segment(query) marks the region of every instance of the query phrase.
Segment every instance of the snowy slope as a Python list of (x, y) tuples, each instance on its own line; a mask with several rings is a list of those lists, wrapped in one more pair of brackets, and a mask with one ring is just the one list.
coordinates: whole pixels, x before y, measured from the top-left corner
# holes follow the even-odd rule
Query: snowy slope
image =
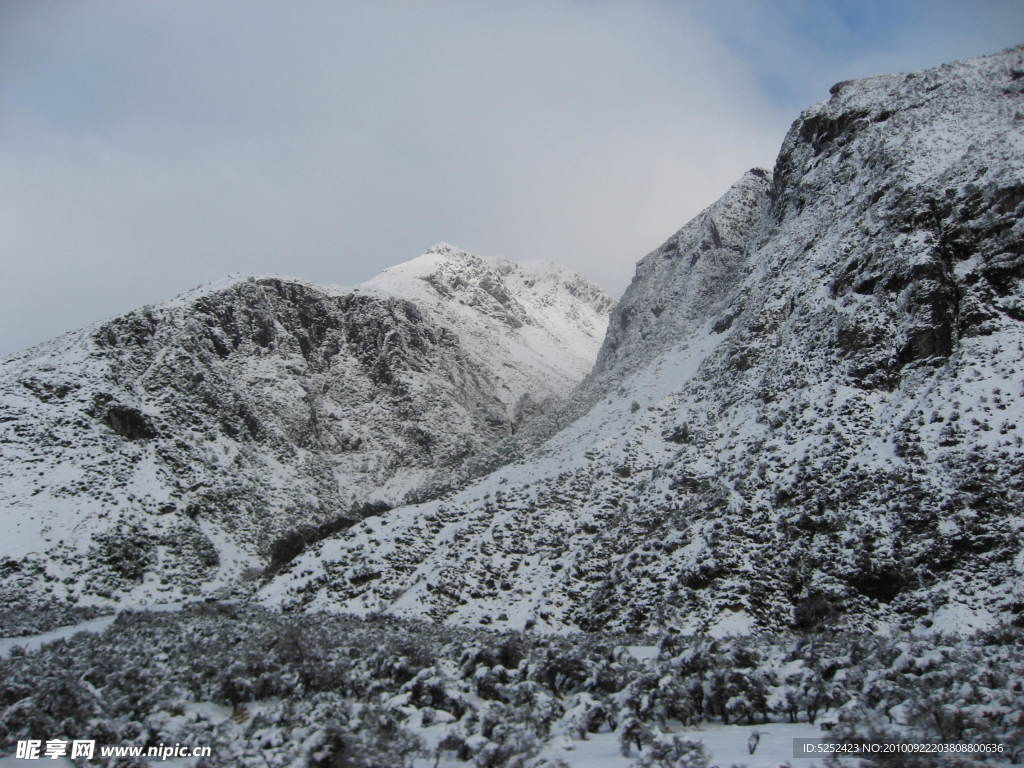
[[(9, 601), (38, 597), (166, 601), (187, 594), (234, 587), (263, 567), (285, 536), (300, 528), (308, 539), (394, 504), (453, 469), (488, 457), (515, 426), (515, 404), (524, 397), (540, 400), (566, 393), (594, 359), (611, 301), (577, 277), (553, 270), (538, 274), (505, 264), (488, 285), (516, 310), (521, 328), (495, 323), (487, 305), (460, 303), (457, 311), (445, 313), (443, 298), (419, 292), (419, 279), (404, 285), (387, 277), (370, 282), (389, 290), (326, 288), (279, 276), (229, 279), (48, 342), (0, 361), (0, 563), (0, 596)], [(475, 257), (450, 249), (433, 251), (397, 271), (469, 284), (480, 278)], [(505, 366), (503, 353), (514, 352), (519, 365)]]
[(829, 99), (802, 113), (784, 141), (772, 175), (751, 171), (719, 201), (644, 260), (613, 316), (596, 368), (578, 397), (591, 408), (526, 461), (507, 466), (451, 497), (394, 511), (322, 542), (262, 590), (268, 604), (315, 609), (378, 611), (491, 626), (647, 630), (671, 626), (716, 634), (829, 624), (966, 630), (1002, 621), (1024, 621), (1024, 448), (1018, 430), (1024, 413), (1024, 66), (1020, 48), (923, 72), (836, 84)]

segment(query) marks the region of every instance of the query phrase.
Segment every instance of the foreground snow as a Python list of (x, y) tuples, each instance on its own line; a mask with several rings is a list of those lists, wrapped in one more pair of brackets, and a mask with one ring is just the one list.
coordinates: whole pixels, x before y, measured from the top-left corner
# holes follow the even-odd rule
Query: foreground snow
[[(793, 760), (793, 739), (819, 738), (824, 734), (819, 728), (805, 723), (796, 724), (771, 723), (753, 726), (733, 725), (724, 726), (711, 724), (697, 728), (672, 727), (669, 732), (704, 744), (711, 765), (726, 768), (735, 765), (747, 768), (776, 768)], [(543, 749), (537, 758), (562, 759), (572, 768), (629, 768), (637, 761), (638, 753), (628, 757), (622, 756), (617, 733), (606, 732), (588, 735), (586, 740), (564, 739)], [(441, 759), (438, 763), (439, 768), (466, 768), (470, 763), (449, 759)], [(420, 734), (428, 744), (436, 743), (438, 735), (425, 728)], [(415, 761), (414, 768), (433, 768), (434, 759), (421, 758)], [(748, 752), (748, 741), (755, 732), (759, 735), (759, 741), (753, 756)], [(819, 761), (801, 760), (799, 764), (804, 768), (815, 768)]]

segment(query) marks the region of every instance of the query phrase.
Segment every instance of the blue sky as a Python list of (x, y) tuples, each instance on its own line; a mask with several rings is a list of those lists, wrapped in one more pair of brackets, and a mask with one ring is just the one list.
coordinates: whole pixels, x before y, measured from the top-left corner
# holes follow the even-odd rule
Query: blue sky
[(892, 2), (806, 0), (666, 2), (287, 2), (207, 0), (141, 3), (134, 0), (7, 0), (0, 13), (0, 355), (231, 273), (276, 272), (329, 283), (353, 284), (444, 239), (486, 255), (558, 261), (578, 270), (616, 295), (626, 286), (637, 261), (753, 165), (771, 166), (784, 133), (801, 109), (827, 96), (828, 86), (841, 79), (923, 67), (996, 50), (1024, 40), (1024, 1)]
[(1018, 0), (724, 0), (699, 4), (701, 14), (724, 43), (749, 67), (764, 94), (774, 102), (797, 111), (826, 95), (828, 87), (836, 81), (895, 71), (910, 71), (930, 67), (943, 62), (980, 55), (1024, 42), (1024, 4)]

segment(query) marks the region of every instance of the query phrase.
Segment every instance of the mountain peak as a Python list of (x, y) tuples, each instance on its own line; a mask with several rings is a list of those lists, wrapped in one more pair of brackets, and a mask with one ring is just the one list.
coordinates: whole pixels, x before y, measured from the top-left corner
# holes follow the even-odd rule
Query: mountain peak
[[(454, 245), (445, 241), (439, 241), (425, 251), (424, 255), (436, 254), (456, 258), (474, 255), (464, 249)], [(473, 258), (480, 258), (478, 255)]]
[[(605, 293), (571, 271), (541, 262), (519, 263), (482, 257), (446, 243), (438, 243), (418, 257), (388, 269), (362, 284), (362, 289), (411, 298), (424, 312), (458, 330), (461, 342), (482, 358), (495, 360), (504, 355), (506, 370), (548, 371), (551, 389), (540, 394), (544, 397), (567, 391), (588, 372), (607, 327), (607, 317), (613, 303)], [(534, 375), (523, 376), (522, 387), (512, 383), (497, 395), (512, 406), (527, 392), (526, 381), (535, 379)]]

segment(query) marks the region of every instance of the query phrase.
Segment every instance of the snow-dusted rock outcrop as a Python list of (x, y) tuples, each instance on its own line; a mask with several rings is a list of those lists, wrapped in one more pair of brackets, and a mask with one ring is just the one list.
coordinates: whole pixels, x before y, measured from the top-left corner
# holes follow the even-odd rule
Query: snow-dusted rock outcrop
[(236, 585), (245, 572), (264, 567), (270, 554), (286, 560), (300, 545), (289, 533), (312, 538), (395, 504), (440, 474), (487, 455), (515, 426), (521, 404), (563, 394), (584, 375), (597, 353), (611, 301), (580, 278), (553, 268), (530, 268), (485, 260), (442, 245), (357, 289), (333, 289), (279, 277), (234, 278), (56, 339), (0, 361), (0, 597), (6, 601), (34, 596), (161, 600)]
[(920, 72), (836, 84), (830, 99), (805, 111), (789, 130), (770, 180), (755, 170), (656, 252), (645, 258), (614, 316), (594, 374), (583, 388), (590, 408), (528, 460), (504, 468), (456, 494), (361, 523), (306, 552), (262, 591), (268, 604), (427, 616), (455, 623), (589, 629), (677, 627), (718, 633), (847, 622), (855, 626), (966, 629), (1002, 621), (1024, 622), (1024, 437), (1018, 434), (1024, 410), (1024, 48)]

